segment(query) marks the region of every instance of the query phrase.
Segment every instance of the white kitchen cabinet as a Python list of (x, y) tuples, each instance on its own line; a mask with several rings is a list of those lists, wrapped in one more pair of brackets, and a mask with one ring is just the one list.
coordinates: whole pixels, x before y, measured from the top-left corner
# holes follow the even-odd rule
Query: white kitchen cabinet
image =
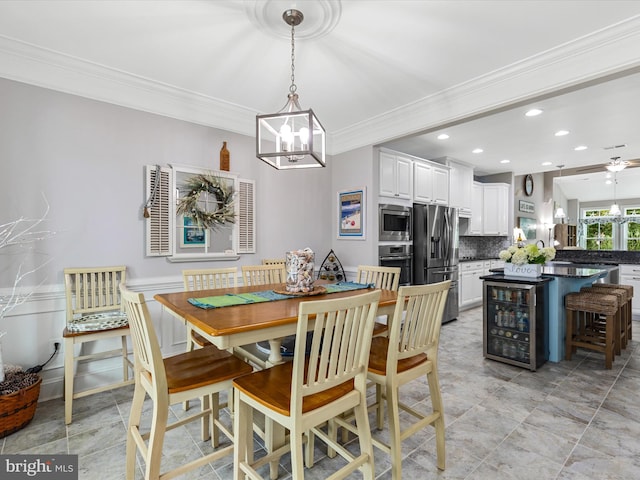
[(504, 236), (509, 235), (509, 217), (509, 185), (498, 183), (487, 183), (482, 185), (483, 191), (483, 226), (482, 231), (483, 235), (489, 235)]
[(472, 185), (472, 214), (468, 222), (468, 228), (466, 234), (469, 235), (482, 235), (483, 231), (483, 220), (484, 216), (483, 201), (483, 187), (481, 183), (474, 182)]
[(632, 315), (635, 320), (640, 320), (640, 265), (637, 264), (619, 265), (620, 273), (620, 278), (619, 283), (621, 284), (634, 286), (634, 296), (632, 300)]
[(482, 280), (479, 278), (484, 275), (484, 261), (473, 261), (469, 262), (461, 262), (459, 265), (459, 305), (460, 309), (466, 309), (478, 305), (482, 303)]
[(421, 203), (444, 205), (449, 205), (449, 168), (426, 162), (414, 161), (414, 182), (413, 197), (414, 201)]
[(412, 200), (413, 169), (413, 163), (411, 159), (385, 152), (380, 152), (379, 161), (380, 164), (379, 195), (399, 199)]
[(453, 207), (458, 209), (459, 216), (468, 218), (472, 217), (473, 204), (473, 169), (472, 167), (454, 162), (449, 162), (450, 169), (449, 174), (449, 206)]

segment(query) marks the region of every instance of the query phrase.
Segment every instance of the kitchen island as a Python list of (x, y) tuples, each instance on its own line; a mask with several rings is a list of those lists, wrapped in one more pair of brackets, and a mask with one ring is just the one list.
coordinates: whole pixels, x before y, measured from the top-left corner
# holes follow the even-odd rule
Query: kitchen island
[[(546, 317), (549, 350), (548, 355), (548, 361), (558, 362), (564, 359), (565, 353), (565, 344), (566, 322), (564, 303), (564, 298), (567, 293), (579, 291), (584, 286), (590, 285), (598, 279), (607, 275), (607, 269), (584, 268), (564, 265), (543, 266), (542, 276), (551, 279), (548, 283), (548, 297)], [(504, 282), (522, 282), (527, 277), (517, 277), (505, 276), (502, 269), (491, 269), (492, 274), (480, 278), (484, 280), (496, 280)]]

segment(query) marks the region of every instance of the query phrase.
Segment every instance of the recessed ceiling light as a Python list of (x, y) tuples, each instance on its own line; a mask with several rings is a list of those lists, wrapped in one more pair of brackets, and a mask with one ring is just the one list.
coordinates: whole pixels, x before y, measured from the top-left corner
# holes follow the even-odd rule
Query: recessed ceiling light
[(609, 185), (613, 183), (612, 180), (607, 180), (606, 179), (605, 184)]
[(570, 132), (566, 130), (559, 130), (553, 135), (558, 136), (564, 136), (569, 134)]
[(472, 153), (476, 154), (483, 153), (483, 149), (481, 148), (475, 148), (473, 151), (472, 149)]
[(436, 137), (440, 140), (445, 140), (450, 138), (448, 134), (444, 133), (441, 134)]
[(500, 161), (500, 163), (505, 164), (510, 163), (510, 160), (506, 159), (504, 159)]
[(552, 165), (552, 162), (548, 161), (544, 162), (540, 165), (544, 166), (547, 166)]
[(542, 112), (543, 114), (543, 110), (535, 108), (533, 108), (526, 112), (525, 115), (529, 117), (533, 117), (541, 114)]
[(576, 151), (582, 151), (587, 149), (589, 147), (582, 145), (578, 146), (573, 149)]

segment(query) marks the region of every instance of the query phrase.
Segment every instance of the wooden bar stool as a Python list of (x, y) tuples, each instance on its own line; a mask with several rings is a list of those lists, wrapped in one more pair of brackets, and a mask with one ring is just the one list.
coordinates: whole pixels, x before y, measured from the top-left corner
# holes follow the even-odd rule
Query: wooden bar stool
[(620, 355), (622, 350), (626, 348), (627, 340), (627, 317), (626, 309), (627, 299), (627, 294), (625, 290), (621, 289), (607, 288), (608, 289), (599, 288), (597, 283), (590, 287), (583, 287), (581, 291), (589, 292), (595, 294), (613, 295), (617, 297), (618, 305), (618, 311), (616, 315), (615, 351), (616, 355)]
[(616, 321), (618, 310), (618, 297), (611, 295), (599, 294), (581, 291), (569, 293), (565, 296), (566, 322), (565, 359), (569, 361), (578, 347), (605, 353), (605, 367), (611, 370), (614, 357), (616, 325)]
[(617, 288), (622, 289), (626, 291), (628, 300), (626, 306), (628, 323), (627, 324), (627, 329), (626, 336), (628, 341), (632, 340), (632, 309), (633, 287), (632, 285), (616, 284), (598, 283), (593, 285), (602, 288)]

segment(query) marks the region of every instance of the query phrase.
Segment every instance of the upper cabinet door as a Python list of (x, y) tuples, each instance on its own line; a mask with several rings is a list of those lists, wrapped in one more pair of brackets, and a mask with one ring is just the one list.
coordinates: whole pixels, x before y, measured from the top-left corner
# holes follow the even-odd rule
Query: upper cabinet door
[(449, 205), (449, 169), (445, 168), (433, 167), (433, 203), (440, 205)]
[(379, 195), (401, 199), (411, 200), (412, 196), (412, 176), (413, 162), (409, 159), (394, 155), (381, 151), (379, 159), (380, 163)]
[(429, 164), (418, 162), (414, 162), (414, 200), (418, 202), (427, 203), (433, 203), (433, 167)]

